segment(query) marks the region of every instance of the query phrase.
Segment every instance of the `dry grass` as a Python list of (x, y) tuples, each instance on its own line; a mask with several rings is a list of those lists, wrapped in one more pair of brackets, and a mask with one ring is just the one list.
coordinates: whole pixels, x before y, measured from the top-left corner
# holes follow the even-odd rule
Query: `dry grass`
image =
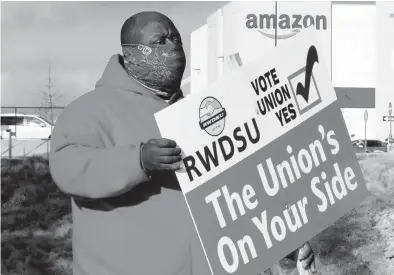
[[(385, 250), (394, 240), (392, 232), (394, 228), (394, 154), (360, 154), (358, 157), (370, 194), (360, 205), (317, 236), (310, 242), (317, 256), (316, 261), (320, 274), (341, 275), (349, 274), (360, 275), (374, 274), (379, 275), (390, 275), (394, 274), (394, 260), (387, 259), (384, 254)], [(283, 273), (294, 275), (299, 273), (294, 270), (294, 263), (289, 261), (284, 260), (280, 262), (284, 270)]]
[[(71, 274), (72, 259), (71, 246), (71, 220), (69, 199), (59, 191), (52, 181), (49, 172), (47, 159), (39, 157), (33, 157), (25, 160), (3, 161), (1, 165), (2, 189), (2, 274), (9, 275), (45, 275), (50, 274), (67, 275)], [(348, 274), (361, 275), (366, 274), (389, 275), (394, 274), (394, 260), (386, 259), (384, 255), (385, 248), (394, 245), (394, 155), (383, 154), (379, 155), (359, 155), (359, 160), (370, 191), (370, 196), (355, 209), (310, 241), (317, 255), (317, 264), (321, 274), (328, 274), (343, 275)], [(283, 269), (283, 274), (297, 274), (293, 262), (284, 260), (280, 262)]]
[(1, 166), (2, 188), (1, 192), (2, 202), (2, 274), (10, 275), (23, 274), (29, 275), (64, 274), (71, 274), (72, 257), (71, 248), (71, 227), (70, 202), (68, 198), (57, 189), (49, 173), (48, 161), (40, 157), (33, 157), (25, 160), (2, 160)]

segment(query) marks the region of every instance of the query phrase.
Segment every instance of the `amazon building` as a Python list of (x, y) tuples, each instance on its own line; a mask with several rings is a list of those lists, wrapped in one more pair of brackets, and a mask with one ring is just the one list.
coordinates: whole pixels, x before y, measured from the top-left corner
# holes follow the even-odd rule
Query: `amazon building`
[[(282, 43), (287, 43), (302, 30), (306, 28), (315, 28), (318, 32), (323, 48), (322, 54), (327, 66), (352, 140), (365, 138), (365, 124), (367, 138), (385, 140), (390, 134), (390, 123), (383, 121), (383, 117), (388, 115), (390, 102), (394, 102), (394, 2), (349, 2), (345, 1), (299, 2), (266, 1), (268, 2), (230, 2), (208, 17), (205, 24), (191, 33), (191, 59), (190, 93), (198, 92), (211, 83), (219, 79), (231, 71), (252, 61)], [(367, 111), (368, 117), (366, 124), (364, 118)]]

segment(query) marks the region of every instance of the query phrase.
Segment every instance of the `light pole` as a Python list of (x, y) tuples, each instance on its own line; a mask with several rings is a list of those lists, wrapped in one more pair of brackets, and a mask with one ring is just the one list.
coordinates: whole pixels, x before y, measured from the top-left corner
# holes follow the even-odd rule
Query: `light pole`
[[(392, 130), (392, 122), (390, 119), (390, 129), (388, 141), (388, 146), (389, 148), (387, 149), (391, 150), (391, 146)], [(392, 114), (392, 104), (390, 101), (388, 109), (389, 114), (389, 118)]]
[(367, 153), (367, 125), (368, 117), (368, 113), (367, 108), (364, 113), (365, 129), (365, 142), (364, 140), (365, 144), (364, 142), (365, 153)]

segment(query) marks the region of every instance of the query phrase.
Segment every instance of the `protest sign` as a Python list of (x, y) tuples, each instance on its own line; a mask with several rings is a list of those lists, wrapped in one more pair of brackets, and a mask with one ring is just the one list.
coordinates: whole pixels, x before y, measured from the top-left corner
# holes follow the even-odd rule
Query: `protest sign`
[(154, 115), (162, 136), (175, 140), (184, 152), (184, 168), (176, 173), (192, 216), (211, 270), (214, 275), (235, 274), (257, 275), (319, 233), (360, 203), (367, 196), (367, 189), (346, 128), (328, 72), (328, 67), (320, 56), (321, 48), (314, 30), (308, 30), (299, 34), (287, 44), (283, 43), (269, 54), (233, 72), (199, 93), (194, 94)]

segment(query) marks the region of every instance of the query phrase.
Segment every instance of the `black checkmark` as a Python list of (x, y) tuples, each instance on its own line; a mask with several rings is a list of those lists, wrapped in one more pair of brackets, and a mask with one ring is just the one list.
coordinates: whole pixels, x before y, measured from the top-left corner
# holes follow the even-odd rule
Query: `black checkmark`
[(310, 83), (312, 74), (312, 70), (315, 62), (319, 62), (316, 48), (313, 45), (309, 48), (306, 61), (305, 86), (300, 81), (297, 85), (296, 91), (296, 95), (301, 95), (308, 104), (310, 89)]

